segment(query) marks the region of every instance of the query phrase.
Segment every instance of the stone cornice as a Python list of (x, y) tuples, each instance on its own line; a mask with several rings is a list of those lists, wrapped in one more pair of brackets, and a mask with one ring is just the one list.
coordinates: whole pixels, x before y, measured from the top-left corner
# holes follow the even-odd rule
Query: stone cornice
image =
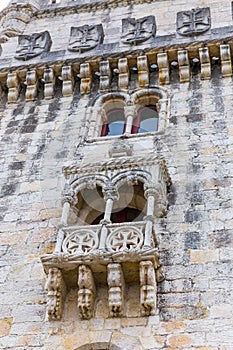
[(90, 3), (91, 2), (84, 4), (78, 4), (74, 5), (73, 2), (68, 3), (66, 6), (62, 6), (59, 4), (47, 6), (42, 7), (37, 13), (36, 16), (39, 18), (55, 16), (60, 15), (65, 15), (77, 13), (84, 12), (98, 11), (106, 9), (111, 9), (119, 7), (125, 7), (133, 5), (143, 4), (157, 2), (161, 1), (159, 0), (119, 0), (117, 1), (113, 0), (107, 1), (97, 1)]
[(229, 26), (225, 27), (212, 29), (210, 33), (195, 38), (195, 42), (193, 37), (180, 37), (175, 34), (162, 36), (157, 36), (147, 43), (135, 46), (125, 45), (120, 45), (119, 42), (98, 45), (99, 47), (88, 52), (77, 54), (70, 53), (69, 51), (64, 50), (48, 52), (34, 59), (24, 62), (18, 62), (14, 59), (10, 59), (6, 58), (0, 59), (0, 73), (6, 72), (10, 69), (13, 70), (44, 67), (47, 65), (54, 66), (52, 65), (74, 64), (79, 65), (84, 62), (98, 62), (103, 59), (116, 60), (122, 57), (136, 57), (139, 55), (145, 54), (149, 56), (160, 52), (169, 51), (170, 53), (174, 52), (174, 60), (176, 55), (177, 50), (184, 49), (188, 50), (190, 53), (190, 57), (192, 57), (195, 50), (198, 51), (203, 45), (212, 47), (216, 46), (216, 49), (220, 44), (227, 43), (232, 44), (233, 32), (233, 26)]
[(116, 159), (112, 159), (105, 161), (96, 163), (78, 164), (75, 161), (69, 165), (63, 167), (63, 173), (67, 178), (69, 175), (73, 175), (83, 173), (89, 173), (105, 171), (106, 169), (114, 171), (116, 168), (123, 169), (136, 168), (140, 167), (145, 167), (149, 165), (156, 164), (158, 165), (163, 173), (168, 185), (172, 183), (166, 165), (165, 160), (161, 159), (156, 155), (152, 155), (140, 157), (131, 158), (133, 157), (127, 157)]

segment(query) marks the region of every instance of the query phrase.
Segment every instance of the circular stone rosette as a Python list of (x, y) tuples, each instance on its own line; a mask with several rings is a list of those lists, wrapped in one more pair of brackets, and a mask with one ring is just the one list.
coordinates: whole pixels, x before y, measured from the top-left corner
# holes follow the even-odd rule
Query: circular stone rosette
[(76, 231), (75, 231), (67, 236), (64, 240), (62, 246), (63, 252), (65, 252), (69, 254), (87, 254), (91, 252), (96, 249), (97, 249), (98, 245), (98, 238), (97, 234), (93, 231), (86, 229), (80, 230)]
[(129, 227), (131, 228), (119, 228), (115, 230), (107, 237), (106, 244), (108, 250), (115, 252), (119, 251), (123, 251), (139, 249), (142, 246), (143, 242), (143, 233), (138, 229), (134, 227)]

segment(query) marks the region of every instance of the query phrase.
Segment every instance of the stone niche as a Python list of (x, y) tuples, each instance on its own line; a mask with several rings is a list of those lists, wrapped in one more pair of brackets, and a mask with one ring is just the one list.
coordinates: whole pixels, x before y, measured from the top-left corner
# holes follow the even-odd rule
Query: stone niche
[[(67, 292), (76, 290), (77, 315), (84, 319), (95, 317), (147, 316), (156, 314), (157, 310), (156, 299), (157, 283), (163, 279), (154, 223), (167, 212), (167, 192), (170, 185), (170, 181), (165, 162), (154, 157), (145, 157), (141, 159), (129, 157), (116, 159), (112, 162), (106, 162), (87, 164), (82, 167), (73, 164), (63, 169), (66, 180), (66, 184), (63, 197), (63, 209), (60, 227), (58, 229), (56, 246), (54, 252), (41, 258), (47, 277), (46, 288), (48, 292), (47, 313), (48, 320), (56, 320), (61, 319), (63, 306)], [(71, 212), (78, 217), (76, 222), (70, 223), (69, 218)]]

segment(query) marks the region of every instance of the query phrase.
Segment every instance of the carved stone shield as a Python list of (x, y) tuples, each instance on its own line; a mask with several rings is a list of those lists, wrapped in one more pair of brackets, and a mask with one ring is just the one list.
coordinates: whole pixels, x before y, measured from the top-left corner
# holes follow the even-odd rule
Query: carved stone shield
[(138, 18), (140, 19), (130, 18), (122, 19), (122, 32), (121, 39), (123, 43), (128, 44), (132, 44), (136, 45), (149, 39), (150, 37), (155, 36), (156, 30), (155, 17), (153, 16), (146, 16), (148, 17)]
[(18, 39), (18, 49), (17, 47), (15, 58), (21, 60), (28, 60), (32, 58), (40, 55), (44, 52), (48, 52), (50, 49), (52, 42), (50, 35), (48, 31), (46, 31), (39, 33), (35, 33), (31, 35), (20, 35)]
[(185, 36), (192, 36), (200, 34), (206, 32), (210, 27), (210, 8), (196, 8), (198, 9), (193, 9), (190, 11), (177, 12), (177, 31), (180, 35)]
[(102, 24), (98, 24), (100, 25), (86, 25), (78, 27), (71, 27), (70, 39), (69, 41), (68, 50), (71, 51), (77, 51), (81, 52), (90, 50), (94, 48), (99, 44), (103, 43), (104, 34)]

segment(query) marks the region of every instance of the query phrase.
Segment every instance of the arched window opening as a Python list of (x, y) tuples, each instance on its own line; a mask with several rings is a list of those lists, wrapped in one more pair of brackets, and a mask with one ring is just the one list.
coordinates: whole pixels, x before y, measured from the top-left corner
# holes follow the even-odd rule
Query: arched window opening
[(121, 135), (123, 134), (125, 129), (125, 125), (124, 110), (121, 108), (115, 108), (107, 112), (107, 118), (106, 122), (102, 125), (101, 136), (114, 136)]
[(158, 130), (158, 114), (157, 109), (155, 105), (147, 105), (138, 109), (137, 117), (135, 119), (133, 123), (132, 130), (132, 134), (137, 134), (149, 132), (153, 132)]
[[(93, 224), (93, 221), (98, 217), (104, 215), (105, 207), (105, 202), (103, 196), (102, 189), (98, 184), (95, 188), (91, 189), (83, 188), (78, 194), (78, 203), (76, 206), (78, 213), (78, 224), (80, 225)], [(100, 222), (96, 222), (97, 224)]]
[[(119, 199), (116, 201), (114, 201), (113, 207), (111, 215), (111, 222), (116, 223), (131, 222), (142, 221), (144, 216), (146, 215), (146, 200), (144, 196), (143, 184), (140, 182), (136, 185), (131, 185), (125, 182), (119, 189)], [(90, 224), (99, 224), (104, 217), (104, 212), (95, 218)]]

